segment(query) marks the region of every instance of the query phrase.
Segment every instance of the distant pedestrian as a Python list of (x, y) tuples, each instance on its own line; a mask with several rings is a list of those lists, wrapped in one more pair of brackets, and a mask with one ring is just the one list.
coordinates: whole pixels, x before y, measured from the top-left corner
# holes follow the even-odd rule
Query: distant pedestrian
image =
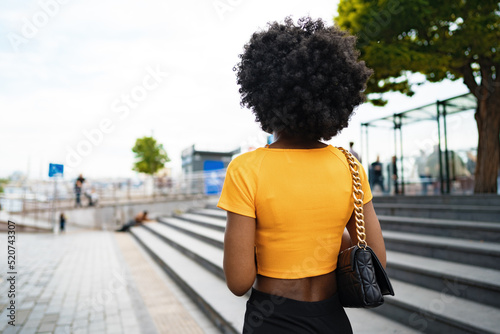
[(59, 223), (60, 225), (60, 232), (65, 232), (65, 228), (66, 218), (65, 214), (62, 212), (60, 215)]
[(75, 196), (75, 207), (82, 207), (81, 201), (81, 197), (83, 185), (85, 181), (85, 177), (84, 179), (81, 173), (77, 179), (76, 179), (74, 188)]
[(74, 187), (75, 199), (75, 207), (82, 207), (81, 200), (82, 187), (82, 183), (78, 180), (77, 180)]
[(422, 189), (422, 195), (427, 195), (428, 188), (429, 187), (427, 186), (432, 184), (432, 180), (429, 169), (427, 165), (427, 156), (424, 150), (420, 150), (420, 157), (416, 160), (417, 166), (417, 172), (418, 172), (421, 183)]
[(371, 174), (372, 178), (370, 180), (372, 191), (374, 190), (375, 186), (375, 185), (379, 185), (381, 187), (381, 191), (385, 193), (383, 172), (382, 174), (383, 167), (381, 163), (380, 162), (380, 158), (378, 155), (376, 161), (371, 164), (371, 169), (372, 173)]
[(361, 161), (361, 159), (358, 153), (353, 149), (354, 144), (355, 143), (351, 141), (349, 144), (349, 151), (360, 163)]
[(77, 179), (78, 182), (79, 180), (82, 185), (82, 187), (86, 179), (84, 178), (83, 177), (81, 173)]

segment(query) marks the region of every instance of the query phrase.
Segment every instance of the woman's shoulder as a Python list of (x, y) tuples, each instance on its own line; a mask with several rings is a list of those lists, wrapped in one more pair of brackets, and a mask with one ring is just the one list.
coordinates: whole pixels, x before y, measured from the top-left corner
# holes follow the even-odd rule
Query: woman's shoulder
[(265, 153), (258, 149), (248, 152), (246, 152), (237, 156), (232, 159), (227, 168), (227, 174), (230, 175), (242, 177), (249, 179), (255, 179), (259, 173)]
[(332, 154), (339, 160), (348, 168), (348, 164), (347, 159), (344, 153), (342, 152), (343, 148), (341, 147), (337, 147), (330, 145), (329, 144), (329, 149)]
[(249, 164), (251, 164), (263, 159), (266, 154), (267, 153), (259, 148), (257, 149), (243, 153), (233, 158), (230, 164), (230, 165), (237, 166), (246, 166)]

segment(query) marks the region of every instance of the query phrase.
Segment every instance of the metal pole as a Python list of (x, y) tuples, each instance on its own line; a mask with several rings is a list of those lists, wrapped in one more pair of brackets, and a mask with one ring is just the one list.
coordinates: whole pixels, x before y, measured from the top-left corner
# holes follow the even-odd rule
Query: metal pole
[[(396, 174), (397, 174), (397, 150), (397, 130), (396, 115), (394, 115), (394, 121), (393, 119), (394, 125), (394, 153), (396, 167), (394, 171), (393, 169), (393, 175)], [(397, 185), (399, 181), (400, 180), (396, 179), (394, 181), (395, 191), (396, 196), (398, 193), (399, 195), (399, 188)], [(396, 195), (396, 190), (398, 190), (398, 192)], [(392, 163), (392, 158), (391, 161)], [(392, 179), (392, 174), (391, 177)]]
[(35, 188), (34, 195), (34, 202), (35, 206), (34, 215), (34, 226), (36, 227), (38, 223), (38, 212), (39, 208), (38, 193), (39, 189), (38, 184), (37, 182), (34, 187)]
[(369, 166), (370, 161), (368, 160), (369, 158), (369, 150), (368, 139), (369, 133), (368, 133), (369, 131), (368, 126), (367, 124), (365, 129), (366, 145), (366, 157), (368, 165), (366, 166)]
[[(365, 150), (363, 148), (363, 124), (361, 124), (360, 133), (360, 157), (363, 157), (365, 152)], [(365, 160), (367, 159), (365, 156)]]
[(447, 141), (447, 120), (446, 115), (447, 117), (446, 106), (446, 102), (442, 102), (443, 109), (443, 113), (442, 111), (443, 117), (444, 138), (445, 146), (445, 165), (446, 171), (445, 169), (446, 175), (446, 193), (449, 194), (450, 192), (450, 175), (449, 156)]
[(399, 116), (399, 122), (400, 142), (400, 154), (401, 164), (400, 162), (401, 168), (401, 194), (404, 195), (405, 193), (404, 171), (403, 158), (403, 145), (402, 126), (402, 118), (403, 117)]
[(442, 162), (441, 141), (441, 137), (440, 116), (440, 106), (441, 102), (437, 101), (436, 103), (437, 107), (437, 115), (438, 135), (438, 157), (439, 167), (440, 187), (440, 191), (442, 195), (444, 192), (444, 180), (442, 166)]
[(55, 224), (55, 207), (56, 189), (56, 177), (52, 177), (54, 186), (52, 202), (51, 203), (51, 208), (49, 214), (49, 218), (48, 220), (49, 224), (52, 223), (52, 229), (54, 233), (56, 231), (54, 230)]

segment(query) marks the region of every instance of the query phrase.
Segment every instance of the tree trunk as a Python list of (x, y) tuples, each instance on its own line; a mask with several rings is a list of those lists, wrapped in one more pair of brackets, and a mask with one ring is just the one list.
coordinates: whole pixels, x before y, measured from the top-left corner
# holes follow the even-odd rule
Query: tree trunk
[(497, 179), (500, 162), (500, 93), (499, 89), (487, 91), (482, 87), (484, 92), (478, 99), (478, 106), (475, 115), (478, 129), (479, 143), (478, 141), (477, 161), (475, 175), (475, 180), (474, 193), (497, 193)]

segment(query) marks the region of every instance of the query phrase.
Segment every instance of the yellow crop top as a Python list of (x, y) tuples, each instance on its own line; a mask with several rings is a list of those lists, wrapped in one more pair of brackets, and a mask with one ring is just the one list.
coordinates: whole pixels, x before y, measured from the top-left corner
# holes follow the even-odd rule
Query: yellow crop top
[[(344, 154), (332, 145), (323, 148), (311, 149), (284, 149), (262, 148), (237, 156), (228, 167), (226, 177), (218, 205), (221, 209), (257, 219), (255, 242), (258, 274), (274, 278), (293, 279), (322, 275), (335, 270), (343, 231), (353, 211), (352, 177)], [(364, 196), (364, 203), (370, 202), (372, 196), (365, 171), (361, 166), (360, 174)]]

